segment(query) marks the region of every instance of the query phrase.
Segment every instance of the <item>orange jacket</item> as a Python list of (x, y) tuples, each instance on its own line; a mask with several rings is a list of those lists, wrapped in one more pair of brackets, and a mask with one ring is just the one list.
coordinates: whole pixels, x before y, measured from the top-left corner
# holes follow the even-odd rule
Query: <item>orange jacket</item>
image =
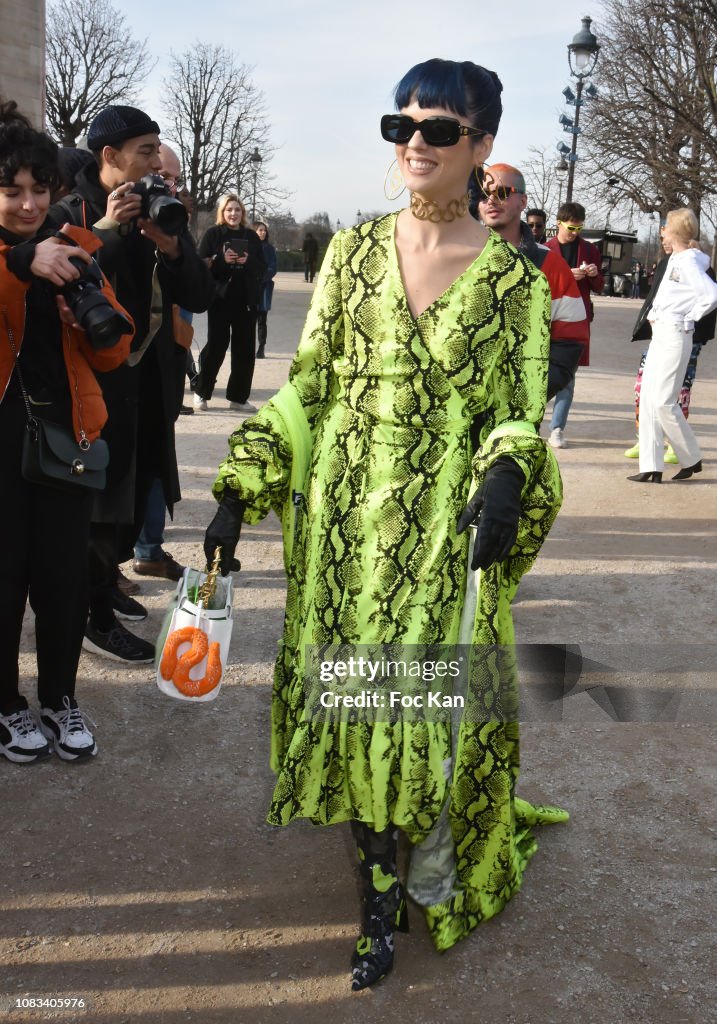
[[(100, 350), (94, 349), (83, 330), (62, 323), (63, 355), (70, 389), (74, 433), (79, 442), (83, 431), (90, 441), (97, 438), (107, 420), (107, 410), (94, 371), (106, 372), (119, 366), (127, 358), (134, 333), (134, 325), (131, 318), (117, 300), (109, 284), (105, 278), (103, 293), (113, 307), (127, 317), (133, 325), (132, 334), (123, 334), (114, 346)], [(8, 244), (0, 243), (0, 402), (5, 395), (15, 364), (15, 359), (9, 341), (10, 329), (17, 354), (21, 351), (25, 327), (25, 301), (30, 282), (21, 281), (7, 267)], [(65, 233), (91, 255), (103, 243), (90, 231), (72, 226)]]

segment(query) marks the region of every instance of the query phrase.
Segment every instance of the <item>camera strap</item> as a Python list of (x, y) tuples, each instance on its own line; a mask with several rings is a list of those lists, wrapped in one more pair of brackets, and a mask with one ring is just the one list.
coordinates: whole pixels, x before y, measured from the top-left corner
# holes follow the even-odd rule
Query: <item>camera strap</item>
[(129, 353), (126, 361), (128, 365), (135, 366), (140, 362), (144, 354), (160, 329), (163, 321), (163, 299), (161, 287), (158, 278), (158, 264), (155, 264), (152, 279), (149, 327), (146, 334), (140, 345)]

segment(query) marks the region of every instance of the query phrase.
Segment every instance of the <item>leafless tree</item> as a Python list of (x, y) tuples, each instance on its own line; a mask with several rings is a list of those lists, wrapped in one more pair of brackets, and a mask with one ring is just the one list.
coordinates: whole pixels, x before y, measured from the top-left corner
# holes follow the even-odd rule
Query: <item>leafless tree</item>
[(46, 33), (46, 117), (48, 128), (64, 146), (74, 146), (79, 138), (86, 133), (90, 122), (105, 106), (116, 103), (129, 104), (135, 103), (138, 91), (154, 66), (144, 41), (135, 40), (124, 16), (112, 6), (109, 0), (57, 0), (48, 7)]
[(586, 182), (599, 193), (609, 178), (621, 194), (644, 212), (657, 211), (662, 214), (679, 205), (689, 204), (697, 214), (709, 212), (717, 192), (717, 3), (713, 0), (636, 0), (628, 6), (620, 0), (603, 0), (604, 20), (597, 30), (602, 47), (595, 77), (600, 95), (586, 106), (583, 114)]
[(519, 168), (523, 174), (526, 185), (529, 207), (538, 207), (546, 212), (549, 224), (554, 221), (561, 198), (561, 191), (564, 198), (564, 192), (556, 168), (558, 161), (558, 156), (553, 152), (545, 147), (530, 146), (528, 151), (529, 155), (520, 163)]
[[(224, 193), (235, 190), (244, 201), (250, 213), (256, 199), (256, 210), (271, 208), (289, 195), (277, 186), (266, 167), (275, 149), (270, 142), (270, 131), (263, 95), (252, 82), (249, 67), (241, 63), (233, 52), (221, 46), (198, 42), (181, 54), (171, 53), (169, 76), (164, 81), (163, 107), (169, 127), (166, 133), (178, 144), (188, 187), (195, 199), (193, 220), (195, 224), (201, 212), (212, 210)], [(252, 163), (251, 158), (257, 148), (262, 159), (259, 166)]]

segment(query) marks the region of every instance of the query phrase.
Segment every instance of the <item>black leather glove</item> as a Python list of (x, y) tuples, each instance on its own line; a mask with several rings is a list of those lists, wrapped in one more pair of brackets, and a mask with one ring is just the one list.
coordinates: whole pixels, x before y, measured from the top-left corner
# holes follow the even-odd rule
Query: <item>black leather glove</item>
[(205, 534), (204, 549), (208, 569), (212, 565), (216, 547), (221, 547), (221, 575), (226, 576), (232, 571), (239, 571), (241, 567), (239, 560), (234, 557), (237, 544), (240, 536), (244, 504), (233, 492), (226, 490), (218, 506), (216, 513)]
[(493, 563), (503, 561), (508, 555), (516, 540), (521, 507), (520, 499), (525, 480), (524, 473), (510, 457), (500, 457), (487, 471), (483, 484), (471, 499), (459, 518), (457, 525), (458, 535), (471, 525), (478, 526), (471, 566), (473, 570), (488, 568)]

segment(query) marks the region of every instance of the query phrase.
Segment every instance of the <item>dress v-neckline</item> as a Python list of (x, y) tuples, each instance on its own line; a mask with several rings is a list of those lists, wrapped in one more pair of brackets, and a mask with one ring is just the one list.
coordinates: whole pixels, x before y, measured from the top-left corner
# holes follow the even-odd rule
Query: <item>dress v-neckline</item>
[(396, 275), (399, 283), (404, 306), (407, 314), (412, 323), (416, 324), (438, 303), (470, 272), (479, 264), (488, 248), (494, 244), (495, 232), (488, 228), (489, 234), (483, 247), (473, 261), (423, 310), (414, 317), (408, 299), (404, 282), (401, 271), (396, 242), (396, 235), (398, 212), (394, 216), (394, 221), (391, 238), (392, 257), (394, 262)]

